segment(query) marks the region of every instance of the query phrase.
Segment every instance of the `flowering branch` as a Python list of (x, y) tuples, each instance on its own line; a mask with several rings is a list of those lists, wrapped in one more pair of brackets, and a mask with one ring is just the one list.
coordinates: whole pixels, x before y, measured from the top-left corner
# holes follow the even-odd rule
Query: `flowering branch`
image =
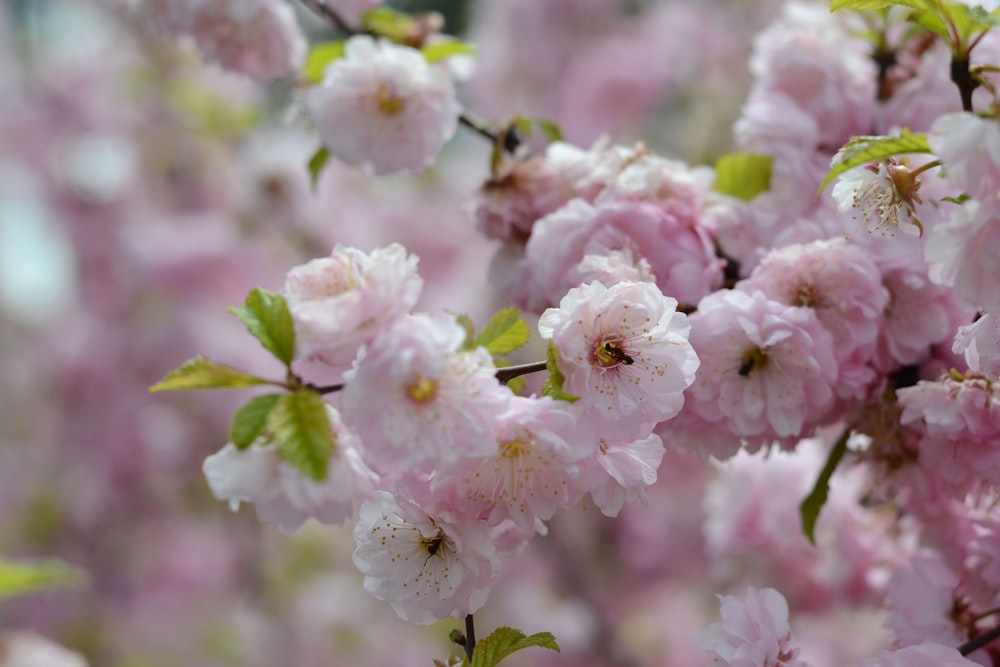
[(470, 663), (471, 663), (476, 643), (476, 637), (474, 623), (474, 617), (471, 613), (466, 616), (465, 621), (466, 629), (464, 647)]
[(522, 375), (546, 370), (546, 361), (534, 362), (502, 368), (497, 371), (496, 376), (497, 380), (502, 384), (506, 384), (511, 380)]
[(961, 656), (966, 656), (987, 645), (1000, 637), (1000, 624), (990, 630), (978, 636), (957, 648)]

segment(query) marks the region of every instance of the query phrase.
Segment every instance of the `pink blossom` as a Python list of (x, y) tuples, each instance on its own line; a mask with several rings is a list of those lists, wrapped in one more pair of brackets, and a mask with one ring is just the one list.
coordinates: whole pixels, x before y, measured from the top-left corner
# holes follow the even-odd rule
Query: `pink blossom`
[(891, 651), (882, 651), (877, 655), (862, 662), (860, 667), (978, 667), (979, 663), (974, 662), (962, 656), (956, 648), (936, 643), (926, 642)]
[(592, 500), (605, 516), (616, 517), (626, 502), (638, 497), (645, 505), (647, 501), (646, 489), (656, 483), (658, 469), (662, 461), (665, 451), (662, 441), (658, 435), (652, 434), (629, 442), (611, 444), (602, 439), (596, 452), (582, 464), (583, 471), (577, 485), (589, 492)]
[(329, 258), (313, 260), (290, 271), (286, 277), (285, 292), (296, 330), (297, 355), (300, 359), (315, 358), (341, 369), (350, 365), (358, 348), (389, 327), (413, 308), (419, 298), (423, 282), (417, 272), (418, 259), (396, 243), (368, 254), (354, 248), (345, 248), (338, 244)]
[(455, 132), (460, 109), (450, 75), (444, 68), (431, 66), (416, 49), (360, 35), (348, 39), (344, 58), (336, 60), (327, 67), (322, 84), (307, 92), (306, 102), (323, 143), (335, 157), (351, 165), (361, 166), (378, 176), (402, 171), (417, 174), (431, 166), (445, 143)]
[(485, 603), (499, 562), (486, 525), (476, 520), (452, 521), (440, 516), (432, 516), (406, 498), (395, 498), (389, 492), (379, 491), (374, 498), (363, 505), (354, 532), (357, 547), (354, 553), (354, 563), (365, 576), (363, 584), (366, 591), (379, 599), (390, 603), (400, 618), (418, 624), (429, 624), (449, 616), (463, 617), (476, 611)]
[(1000, 126), (995, 119), (981, 117), (969, 112), (957, 112), (943, 115), (936, 120), (928, 133), (928, 142), (944, 166), (944, 177), (954, 187), (974, 198), (988, 200), (996, 199), (996, 191), (1000, 188)]
[(518, 160), (509, 165), (505, 165), (478, 189), (474, 214), (480, 231), (489, 238), (496, 239), (509, 243), (524, 244), (530, 236), (535, 222), (540, 218), (554, 211), (574, 197), (573, 184), (543, 156), (535, 156), (525, 160)]
[(931, 268), (931, 278), (940, 284), (953, 286), (954, 290), (971, 305), (989, 310), (1000, 310), (1000, 290), (995, 288), (1000, 282), (1000, 254), (993, 251), (1000, 242), (1000, 200), (995, 192), (987, 199), (966, 201), (951, 217), (936, 225), (929, 234), (925, 248), (925, 257)]
[(465, 339), (465, 332), (452, 315), (419, 315), (408, 315), (380, 334), (362, 350), (342, 393), (342, 409), (345, 421), (362, 437), (372, 465), (379, 471), (398, 472), (427, 464), (446, 465), (464, 457), (493, 456), (497, 450), (494, 428), (497, 416), (506, 409), (512, 396), (511, 392), (496, 381), (494, 363), (485, 348), (464, 352), (458, 352)]
[(965, 639), (957, 629), (951, 615), (960, 578), (936, 555), (929, 552), (912, 557), (912, 569), (897, 572), (890, 580), (885, 603), (893, 612), (885, 624), (894, 632), (897, 643), (902, 646), (913, 646), (926, 642), (930, 642), (952, 646), (959, 646)]
[(885, 160), (873, 165), (851, 169), (841, 175), (832, 190), (832, 195), (840, 211), (860, 221), (860, 225), (870, 234), (879, 230), (882, 235), (894, 235), (897, 229), (909, 235), (922, 236), (924, 228), (918, 214), (918, 206), (924, 202), (918, 193), (922, 180), (913, 175), (907, 164), (891, 160)]
[(153, 6), (170, 29), (193, 36), (199, 49), (208, 59), (219, 63), (225, 68), (264, 81), (285, 75), (301, 66), (307, 50), (307, 41), (297, 22), (292, 7), (280, 0), (214, 0), (208, 3), (197, 0), (153, 0)]
[(496, 453), (486, 459), (465, 459), (435, 480), (435, 485), (456, 483), (458, 496), (485, 519), (489, 525), (496, 526), (507, 518), (523, 529), (534, 529), (537, 519), (544, 521), (550, 519), (558, 508), (567, 508), (576, 502), (582, 494), (573, 493), (572, 481), (578, 474), (577, 462), (591, 454), (596, 447), (596, 437), (576, 426), (579, 416), (570, 404), (548, 398), (524, 398), (514, 396), (506, 412), (498, 417), (495, 430), (498, 447)]
[(262, 438), (245, 450), (239, 450), (231, 443), (205, 460), (203, 470), (212, 492), (217, 498), (228, 501), (232, 510), (236, 511), (242, 502), (255, 503), (260, 521), (277, 523), (283, 532), (295, 533), (309, 517), (324, 523), (336, 524), (344, 522), (352, 516), (355, 506), (373, 493), (378, 478), (363, 461), (357, 449), (359, 442), (356, 435), (347, 429), (334, 409), (328, 408), (332, 434), (337, 447), (327, 466), (327, 477), (322, 483), (304, 477), (300, 471), (283, 460), (276, 447)]
[(769, 299), (762, 293), (724, 290), (703, 298), (691, 320), (691, 341), (703, 363), (688, 395), (690, 410), (706, 421), (720, 422), (735, 435), (758, 440), (804, 436), (824, 419), (833, 405), (833, 388), (838, 376), (832, 337), (822, 326), (812, 309), (788, 306)]
[(970, 370), (981, 373), (995, 381), (1000, 380), (1000, 317), (987, 312), (972, 324), (961, 327), (955, 337), (952, 351), (963, 354)]
[(756, 589), (748, 587), (745, 600), (741, 601), (733, 596), (720, 596), (722, 622), (713, 624), (708, 630), (695, 636), (694, 640), (697, 646), (714, 657), (716, 663), (729, 667), (807, 667), (807, 663), (798, 659), (798, 649), (792, 646), (788, 606), (783, 596), (772, 588)]
[(551, 303), (556, 303), (570, 289), (585, 282), (598, 281), (609, 285), (619, 280), (656, 282), (662, 292), (686, 303), (695, 303), (722, 284), (722, 271), (706, 229), (688, 224), (690, 220), (673, 215), (668, 206), (637, 201), (610, 201), (594, 206), (577, 199), (538, 221), (526, 248), (526, 257), (538, 288)]
[(557, 364), (565, 378), (564, 391), (580, 397), (580, 405), (586, 415), (603, 423), (614, 423), (620, 437), (623, 428), (632, 433), (638, 423), (663, 421), (677, 415), (684, 401), (683, 392), (694, 380), (699, 361), (687, 338), (689, 327), (686, 316), (676, 312), (676, 300), (664, 296), (653, 284), (624, 282), (608, 287), (596, 282), (570, 290), (560, 303), (560, 307), (546, 310), (539, 321), (539, 331), (543, 338), (551, 339), (556, 348)]

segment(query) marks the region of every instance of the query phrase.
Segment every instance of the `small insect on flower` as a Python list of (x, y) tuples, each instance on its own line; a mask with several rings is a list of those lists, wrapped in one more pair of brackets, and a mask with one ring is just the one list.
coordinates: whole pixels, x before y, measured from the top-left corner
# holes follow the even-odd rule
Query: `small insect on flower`
[[(601, 344), (600, 348), (597, 353), (597, 355), (603, 365), (613, 365), (614, 363), (628, 365), (631, 365), (635, 363), (633, 358), (627, 354), (620, 348), (618, 343), (608, 341)], [(609, 360), (613, 363), (603, 363)]]

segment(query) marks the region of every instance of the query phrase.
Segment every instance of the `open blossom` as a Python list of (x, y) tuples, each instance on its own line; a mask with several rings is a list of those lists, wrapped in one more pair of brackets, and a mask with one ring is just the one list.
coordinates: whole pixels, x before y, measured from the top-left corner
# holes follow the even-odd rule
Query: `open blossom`
[(786, 305), (769, 299), (763, 294), (724, 290), (703, 299), (691, 319), (691, 341), (702, 360), (702, 366), (688, 396), (691, 410), (709, 422), (724, 422), (735, 436), (763, 439), (805, 435), (824, 418), (833, 406), (833, 388), (838, 376), (831, 335), (820, 325), (814, 310)]
[(661, 438), (654, 433), (630, 442), (610, 443), (602, 438), (596, 452), (581, 464), (582, 472), (575, 484), (590, 494), (592, 500), (605, 516), (617, 517), (625, 502), (637, 498), (646, 504), (646, 489), (656, 483), (658, 469), (662, 461), (665, 451)]
[(316, 259), (291, 270), (286, 278), (285, 293), (295, 326), (297, 355), (301, 358), (315, 358), (334, 366), (345, 367), (350, 365), (358, 348), (412, 309), (420, 295), (423, 282), (416, 270), (418, 259), (396, 243), (368, 254), (354, 248), (343, 247), (338, 244), (329, 258)]
[(500, 560), (485, 523), (477, 520), (450, 521), (446, 516), (433, 516), (412, 501), (381, 491), (362, 506), (354, 534), (357, 545), (353, 562), (365, 576), (364, 589), (379, 599), (390, 603), (400, 618), (417, 624), (429, 624), (449, 616), (463, 617), (474, 612), (485, 603)]
[(925, 249), (925, 257), (931, 268), (930, 277), (940, 284), (952, 286), (957, 294), (974, 306), (994, 311), (1000, 311), (1000, 290), (996, 289), (1000, 281), (1000, 255), (996, 252), (1000, 239), (1000, 198), (994, 191), (987, 199), (966, 201), (951, 217), (935, 225), (928, 237)]
[(283, 460), (276, 447), (262, 438), (242, 451), (230, 443), (204, 461), (203, 470), (213, 494), (221, 500), (227, 500), (234, 512), (243, 501), (255, 503), (260, 521), (275, 522), (285, 533), (295, 533), (309, 517), (324, 523), (333, 524), (344, 523), (353, 513), (355, 506), (373, 493), (378, 478), (363, 461), (357, 448), (360, 444), (356, 435), (347, 429), (334, 409), (328, 407), (327, 413), (336, 450), (328, 462), (327, 477), (321, 483), (305, 477), (300, 471)]
[(970, 660), (962, 656), (956, 648), (940, 644), (926, 642), (891, 651), (882, 651), (877, 655), (862, 662), (860, 667), (978, 667), (979, 663)]
[(495, 379), (496, 368), (486, 348), (460, 352), (466, 333), (452, 315), (408, 315), (380, 334), (360, 352), (355, 367), (345, 377), (347, 383), (342, 393), (342, 409), (345, 421), (356, 430), (364, 442), (373, 466), (383, 472), (399, 472), (426, 464), (447, 465), (465, 457), (491, 456), (498, 450), (493, 428), (497, 416), (505, 410), (513, 394)]
[(872, 233), (877, 231), (884, 235), (893, 235), (897, 229), (907, 234), (918, 236), (923, 235), (923, 225), (917, 213), (917, 205), (924, 203), (918, 192), (922, 181), (914, 175), (906, 163), (889, 159), (873, 165), (851, 169), (842, 174), (833, 189), (832, 194), (841, 212), (850, 214)]
[(451, 77), (445, 68), (430, 65), (416, 49), (360, 35), (347, 40), (344, 58), (336, 60), (327, 67), (322, 84), (307, 92), (306, 103), (323, 143), (335, 157), (351, 165), (362, 166), (377, 176), (399, 172), (419, 173), (431, 166), (445, 143), (455, 132), (460, 111)]
[(898, 572), (891, 577), (885, 603), (893, 612), (886, 622), (886, 626), (893, 631), (898, 646), (911, 646), (926, 642), (932, 642), (952, 646), (959, 646), (964, 640), (951, 615), (954, 608), (956, 592), (960, 584), (960, 577), (947, 566), (938, 555), (929, 552), (912, 557), (912, 569)]
[(955, 337), (952, 351), (963, 354), (970, 369), (983, 374), (995, 381), (1000, 379), (1000, 317), (990, 313), (986, 313), (972, 324), (961, 327)]
[(970, 112), (956, 112), (941, 116), (934, 123), (928, 135), (928, 143), (944, 166), (944, 178), (956, 188), (974, 198), (994, 198), (1000, 185), (1000, 125), (996, 118), (983, 118)]
[(588, 416), (600, 423), (615, 424), (614, 430), (621, 438), (635, 432), (635, 424), (668, 420), (679, 412), (684, 402), (684, 391), (693, 381), (700, 362), (687, 339), (689, 328), (686, 315), (676, 312), (677, 300), (665, 296), (651, 283), (621, 282), (608, 288), (596, 281), (570, 290), (557, 307), (546, 310), (537, 326), (543, 338), (551, 339), (556, 349), (557, 364), (565, 379), (563, 391), (580, 397), (580, 405)]
[(712, 655), (717, 663), (729, 667), (806, 667), (807, 663), (798, 659), (798, 649), (792, 647), (788, 604), (779, 592), (771, 588), (757, 589), (748, 587), (746, 598), (742, 601), (733, 596), (720, 596), (722, 622), (713, 624), (708, 630), (696, 636), (694, 640), (698, 647)]

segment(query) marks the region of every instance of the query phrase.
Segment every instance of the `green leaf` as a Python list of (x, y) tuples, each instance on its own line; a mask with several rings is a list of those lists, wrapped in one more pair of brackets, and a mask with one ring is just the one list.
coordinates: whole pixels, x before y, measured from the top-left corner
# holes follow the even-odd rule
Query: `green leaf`
[(0, 560), (0, 600), (43, 589), (78, 587), (84, 585), (88, 579), (86, 573), (79, 569), (57, 560), (29, 562), (19, 562)]
[(542, 389), (542, 394), (557, 400), (561, 400), (569, 402), (575, 402), (580, 397), (565, 393), (563, 390), (565, 379), (557, 365), (557, 355), (554, 342), (550, 341), (547, 352), (546, 366), (550, 376), (544, 381)]
[(931, 153), (926, 134), (915, 134), (904, 128), (900, 136), (859, 136), (848, 141), (834, 156), (829, 172), (821, 184), (817, 193), (817, 197), (834, 178), (850, 169), (897, 155), (915, 153)]
[(421, 50), (421, 52), (428, 63), (435, 63), (456, 56), (470, 56), (475, 57), (477, 53), (476, 49), (468, 43), (456, 40), (446, 40), (424, 46)]
[(321, 146), (312, 156), (308, 162), (308, 168), (311, 178), (311, 185), (314, 191), (317, 186), (318, 180), (322, 172), (330, 158), (330, 152), (325, 146)]
[(363, 28), (371, 32), (396, 42), (403, 43), (412, 32), (415, 20), (412, 16), (386, 7), (378, 7), (365, 13), (362, 19)]
[(967, 193), (963, 193), (955, 197), (944, 197), (940, 200), (960, 205), (962, 205), (971, 198)]
[(715, 190), (721, 193), (746, 201), (750, 201), (758, 195), (770, 189), (771, 172), (773, 161), (772, 156), (750, 153), (730, 153), (719, 158), (715, 166), (716, 175)]
[(541, 118), (534, 118), (535, 122), (546, 138), (551, 142), (563, 141), (564, 136), (559, 125), (553, 121)]
[(177, 368), (171, 371), (161, 380), (150, 388), (150, 392), (198, 389), (234, 388), (247, 387), (268, 384), (267, 380), (245, 373), (229, 366), (214, 362), (203, 356), (199, 356), (185, 362)]
[(341, 40), (318, 43), (312, 46), (309, 51), (301, 71), (301, 77), (308, 83), (316, 84), (323, 80), (325, 71), (329, 64), (344, 57), (345, 51), (345, 42)]
[(800, 504), (800, 514), (803, 532), (810, 542), (815, 545), (814, 529), (820, 513), (828, 497), (830, 479), (847, 450), (847, 443), (850, 431), (846, 430), (834, 446), (812, 490), (806, 499)]
[(928, 3), (924, 0), (831, 0), (830, 5), (830, 11), (833, 12), (844, 9), (863, 11), (872, 11), (897, 6), (904, 6), (919, 10), (924, 10), (929, 9)]
[(310, 390), (302, 389), (290, 394), (282, 395), (267, 417), (266, 427), (273, 435), (279, 451), (287, 462), (294, 466), (304, 475), (316, 481), (322, 481), (326, 478), (328, 461), (335, 449), (325, 403), (319, 394)]
[(269, 351), (287, 366), (291, 364), (295, 351), (295, 334), (293, 322), (287, 303), (282, 295), (259, 288), (251, 291), (242, 307), (229, 309), (242, 320), (251, 334)]
[(230, 441), (239, 449), (244, 449), (250, 446), (264, 432), (269, 415), (282, 397), (282, 394), (268, 394), (253, 398), (241, 407), (234, 415), (230, 429)]
[(475, 339), (473, 347), (483, 346), (494, 356), (507, 354), (524, 346), (530, 339), (530, 330), (527, 325), (520, 317), (519, 311), (515, 308), (508, 308), (497, 312)]
[(559, 652), (560, 650), (553, 635), (547, 632), (537, 633), (527, 637), (522, 631), (507, 627), (500, 627), (488, 636), (477, 643), (473, 653), (470, 667), (493, 667), (502, 661), (507, 656), (521, 649), (536, 646), (545, 648)]
[(459, 351), (467, 351), (475, 349), (476, 346), (474, 332), (474, 325), (470, 317), (465, 314), (456, 315), (456, 321), (465, 331), (465, 339)]

